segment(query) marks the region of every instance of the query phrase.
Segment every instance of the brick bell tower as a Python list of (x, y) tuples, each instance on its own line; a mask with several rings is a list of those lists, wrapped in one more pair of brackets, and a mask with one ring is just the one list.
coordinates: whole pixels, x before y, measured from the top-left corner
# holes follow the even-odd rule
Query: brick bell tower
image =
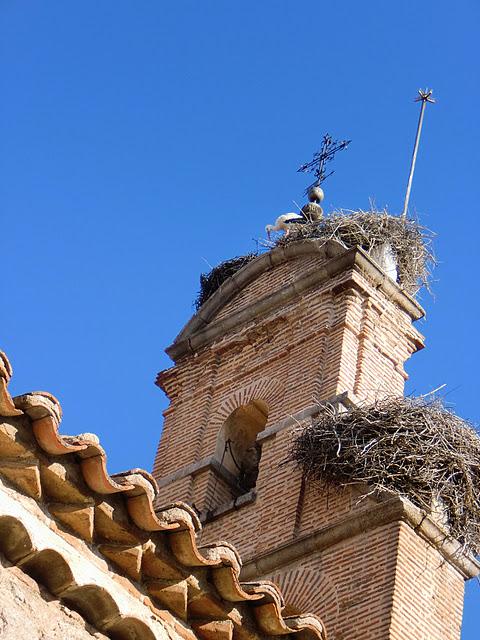
[(465, 579), (477, 574), (478, 563), (460, 552), (458, 544), (445, 538), (438, 523), (407, 500), (396, 496), (358, 501), (358, 488), (320, 492), (305, 482), (300, 471), (285, 461), (294, 429), (314, 417), (320, 403), (328, 401), (341, 408), (380, 397), (404, 395), (405, 361), (423, 346), (423, 337), (412, 324), (423, 316), (423, 310), (368, 253), (359, 248), (347, 249), (335, 241), (309, 239), (287, 243), (255, 258), (219, 287), (166, 350), (176, 364), (158, 375), (158, 384), (170, 398), (154, 468), (163, 502), (181, 499), (195, 506), (204, 521), (203, 543), (225, 538), (237, 546), (244, 560), (243, 579), (271, 578), (281, 586), (290, 610), (311, 610), (322, 616), (331, 640), (459, 640)]

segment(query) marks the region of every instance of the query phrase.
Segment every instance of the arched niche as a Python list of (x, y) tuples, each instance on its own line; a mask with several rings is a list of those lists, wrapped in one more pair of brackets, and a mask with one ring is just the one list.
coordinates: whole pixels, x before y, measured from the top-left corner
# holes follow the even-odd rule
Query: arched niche
[(225, 420), (219, 432), (217, 439), (216, 458), (233, 479), (236, 486), (237, 494), (247, 492), (255, 486), (257, 477), (261, 454), (261, 448), (257, 440), (257, 435), (264, 429), (268, 419), (268, 406), (264, 400), (255, 399), (246, 404), (238, 406)]

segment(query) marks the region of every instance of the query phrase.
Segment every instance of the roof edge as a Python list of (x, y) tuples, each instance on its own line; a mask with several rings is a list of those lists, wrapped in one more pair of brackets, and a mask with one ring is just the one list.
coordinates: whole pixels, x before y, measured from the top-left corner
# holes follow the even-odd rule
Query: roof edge
[[(306, 239), (277, 248), (256, 258), (223, 283), (211, 297), (189, 321), (174, 341), (165, 351), (175, 361), (190, 353), (194, 353), (211, 342), (217, 337), (240, 323), (257, 317), (280, 303), (294, 298), (313, 286), (320, 284), (344, 270), (357, 266), (367, 274), (383, 292), (407, 313), (414, 321), (422, 318), (426, 314), (418, 302), (389, 277), (384, 272), (365, 250), (359, 247), (348, 249), (335, 240), (324, 241), (317, 239)], [(212, 321), (214, 317), (235, 295), (261, 275), (274, 267), (299, 257), (313, 254), (325, 257), (319, 269), (308, 273), (301, 278), (220, 321)]]
[[(325, 628), (321, 619), (310, 614), (300, 614), (292, 618), (283, 616), (284, 602), (281, 590), (269, 581), (256, 581), (252, 583), (239, 583), (242, 561), (235, 547), (223, 541), (202, 545), (198, 536), (202, 526), (196, 513), (188, 504), (179, 502), (157, 506), (158, 490), (157, 483), (147, 471), (136, 469), (114, 474), (108, 473), (106, 454), (95, 434), (88, 433), (71, 436), (61, 435), (59, 429), (62, 413), (58, 399), (42, 391), (11, 397), (7, 387), (12, 375), (12, 369), (5, 354), (0, 351), (0, 418), (5, 418), (7, 428), (2, 433), (2, 477), (15, 487), (11, 496), (16, 492), (37, 504), (42, 512), (46, 505), (53, 521), (68, 526), (68, 540), (74, 536), (95, 554), (99, 552), (106, 561), (114, 563), (113, 570), (120, 580), (129, 579), (148, 593), (148, 602), (154, 613), (165, 608), (165, 604), (155, 587), (155, 579), (163, 580), (163, 559), (159, 575), (155, 573), (156, 553), (162, 558), (164, 543), (169, 550), (172, 566), (188, 574), (207, 569), (215, 598), (227, 610), (235, 603), (249, 610), (256, 627), (255, 638), (300, 633), (301, 640), (326, 640)], [(46, 503), (42, 487), (42, 479), (34, 462), (35, 458), (49, 459), (49, 455), (76, 464), (88, 501), (79, 502), (79, 509), (89, 508), (92, 516), (86, 526), (73, 526), (72, 521), (60, 519), (58, 507), (69, 502), (60, 500)], [(130, 535), (129, 549), (135, 549), (133, 565), (130, 554), (123, 555), (125, 544), (115, 536), (97, 541), (93, 510), (112, 496), (118, 496), (115, 501)], [(7, 547), (9, 560), (25, 569), (31, 557), (28, 545)], [(15, 500), (10, 499), (0, 507), (0, 520), (18, 515), (20, 522), (36, 519), (34, 514), (17, 513)], [(168, 601), (166, 607), (175, 618), (175, 605)], [(73, 574), (67, 587), (77, 588), (78, 584)], [(238, 627), (244, 624), (241, 616), (231, 622)], [(42, 554), (44, 549), (34, 547), (31, 553)], [(144, 572), (143, 557), (147, 558), (148, 570)], [(186, 609), (179, 617), (188, 618)], [(7, 530), (7, 539), (15, 539)], [(12, 468), (16, 476), (5, 471)], [(34, 522), (29, 531), (36, 532)], [(64, 596), (62, 589), (54, 595)], [(106, 621), (100, 620), (99, 631)], [(62, 559), (62, 567), (70, 566)], [(56, 538), (50, 546), (57, 547)], [(167, 540), (159, 540), (158, 535), (164, 536)], [(21, 464), (26, 459), (30, 465)]]

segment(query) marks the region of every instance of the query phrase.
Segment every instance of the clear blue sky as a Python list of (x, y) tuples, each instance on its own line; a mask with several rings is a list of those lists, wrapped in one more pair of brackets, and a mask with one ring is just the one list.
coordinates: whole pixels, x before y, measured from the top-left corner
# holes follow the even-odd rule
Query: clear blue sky
[[(14, 363), (13, 394), (41, 388), (58, 395), (64, 409), (63, 433), (97, 432), (109, 454), (111, 472), (138, 466), (151, 467), (166, 401), (153, 383), (157, 371), (170, 365), (163, 351), (192, 313), (200, 272), (223, 259), (250, 251), (266, 224), (301, 200), (306, 178), (295, 171), (317, 149), (324, 132), (354, 140), (337, 158), (334, 175), (325, 183), (326, 207), (367, 208), (371, 199), (395, 213), (401, 210), (418, 108), (412, 101), (419, 86), (432, 85), (439, 102), (428, 111), (411, 202), (421, 221), (437, 233), (436, 250), (440, 264), (435, 273), (434, 296), (421, 296), (429, 317), (418, 325), (427, 337), (427, 348), (410, 360), (408, 392), (423, 393), (445, 383), (449, 401), (461, 415), (480, 422), (478, 402), (478, 201), (479, 131), (478, 38), (480, 6), (476, 1), (319, 2), (309, 1), (180, 2), (107, 0), (88, 2), (2, 0), (0, 7), (0, 209), (2, 236), (1, 345)], [(463, 640), (477, 639), (479, 586), (469, 584)]]

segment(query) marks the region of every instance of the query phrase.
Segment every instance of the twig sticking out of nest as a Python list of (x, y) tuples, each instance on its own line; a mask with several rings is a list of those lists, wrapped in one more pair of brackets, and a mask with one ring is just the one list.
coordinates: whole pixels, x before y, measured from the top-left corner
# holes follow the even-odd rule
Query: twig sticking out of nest
[(348, 248), (359, 246), (368, 252), (380, 245), (387, 243), (391, 245), (398, 267), (399, 282), (406, 291), (413, 295), (423, 286), (428, 287), (431, 269), (435, 262), (431, 247), (432, 233), (412, 219), (404, 219), (389, 214), (385, 211), (360, 211), (337, 211), (318, 222), (293, 227), (289, 235), (278, 238), (275, 244), (282, 246), (294, 241), (311, 238), (317, 238), (325, 240), (335, 239)]
[(195, 302), (195, 306), (197, 311), (226, 280), (255, 258), (259, 254), (255, 253), (250, 253), (246, 255), (233, 258), (225, 261), (216, 266), (207, 274), (203, 273), (200, 277), (200, 290)]
[(480, 549), (480, 439), (472, 425), (447, 410), (439, 400), (411, 399), (402, 398), (379, 401), (372, 405), (353, 408), (344, 413), (339, 413), (331, 406), (322, 407), (319, 414), (310, 425), (303, 429), (294, 441), (289, 454), (289, 461), (293, 461), (302, 468), (307, 478), (324, 486), (343, 486), (354, 483), (368, 483), (372, 490), (387, 490), (406, 497), (419, 507), (431, 512), (440, 506), (451, 536), (460, 541), (468, 552), (478, 553)]

